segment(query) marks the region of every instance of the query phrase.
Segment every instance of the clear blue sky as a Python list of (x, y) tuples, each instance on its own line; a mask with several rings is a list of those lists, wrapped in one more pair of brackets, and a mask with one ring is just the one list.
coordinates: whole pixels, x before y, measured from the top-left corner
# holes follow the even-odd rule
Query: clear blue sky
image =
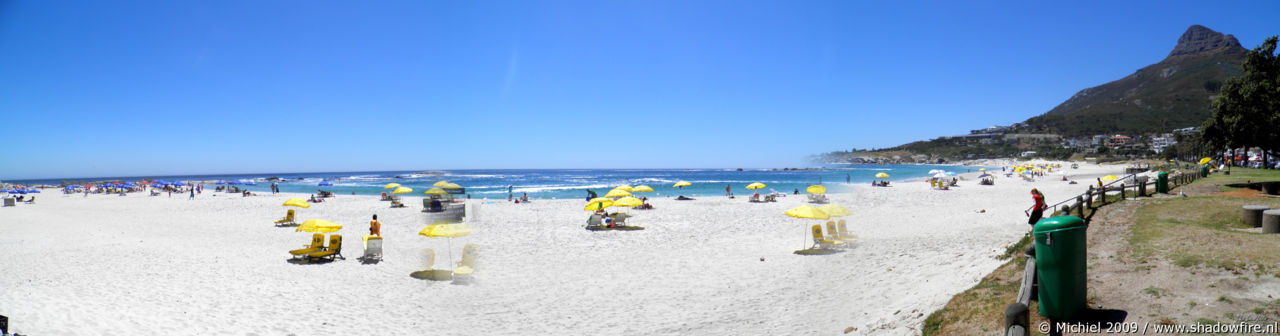
[(169, 174), (490, 168), (797, 167), (808, 154), (853, 148), (886, 147), (997, 124), (1015, 123), (1049, 110), (1079, 90), (1122, 77), (1164, 58), (1188, 26), (1196, 23), (1237, 37), (1247, 49), (1280, 32), (1280, 2), (1030, 1), (989, 2), (803, 1), (590, 1), (575, 2), (425, 1), (71, 1), (0, 0), (0, 111), (6, 142), (0, 149), (0, 179)]

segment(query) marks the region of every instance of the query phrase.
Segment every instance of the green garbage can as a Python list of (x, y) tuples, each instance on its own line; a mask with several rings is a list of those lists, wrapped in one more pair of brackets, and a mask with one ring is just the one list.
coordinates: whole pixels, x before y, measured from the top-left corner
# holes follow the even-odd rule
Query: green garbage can
[(1168, 193), (1169, 189), (1168, 184), (1168, 173), (1162, 171), (1157, 174), (1156, 187), (1156, 192), (1161, 193)]
[(1200, 174), (1202, 178), (1207, 177), (1209, 173), (1209, 165), (1202, 165), (1201, 169)]
[(1073, 216), (1060, 216), (1040, 220), (1033, 228), (1036, 256), (1036, 267), (1039, 283), (1038, 298), (1040, 315), (1053, 320), (1071, 320), (1086, 309), (1086, 266), (1086, 232), (1087, 226), (1081, 218)]

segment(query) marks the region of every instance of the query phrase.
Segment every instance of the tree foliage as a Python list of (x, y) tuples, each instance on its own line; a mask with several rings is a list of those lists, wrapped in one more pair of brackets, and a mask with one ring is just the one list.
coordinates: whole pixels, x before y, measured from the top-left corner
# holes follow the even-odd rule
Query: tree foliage
[(1203, 139), (1212, 149), (1260, 147), (1265, 151), (1280, 149), (1280, 87), (1280, 58), (1276, 56), (1277, 37), (1273, 36), (1267, 39), (1263, 44), (1248, 52), (1242, 66), (1244, 72), (1242, 76), (1230, 79), (1222, 86), (1220, 94), (1213, 103), (1214, 114), (1206, 121), (1203, 128)]

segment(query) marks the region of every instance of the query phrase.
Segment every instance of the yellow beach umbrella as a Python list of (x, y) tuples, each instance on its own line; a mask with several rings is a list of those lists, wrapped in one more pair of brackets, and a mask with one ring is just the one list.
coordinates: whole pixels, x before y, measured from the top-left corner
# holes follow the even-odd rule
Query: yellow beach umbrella
[(442, 189), (437, 187), (438, 188), (431, 188), (425, 191), (424, 194), (441, 196), (449, 194), (447, 192)]
[(410, 193), (414, 190), (413, 189), (406, 187), (398, 187), (392, 192), (395, 194), (401, 194)]
[(690, 186), (691, 184), (690, 182), (684, 181), (678, 181), (672, 186), (675, 187), (680, 188), (686, 186)]
[(803, 205), (785, 211), (785, 214), (792, 217), (810, 219), (827, 219), (831, 216), (817, 208), (807, 205)]
[(390, 183), (386, 185), (385, 184), (384, 189), (391, 189), (400, 187), (401, 185), (397, 183)]
[(301, 208), (308, 208), (312, 205), (306, 200), (301, 198), (291, 198), (287, 200), (281, 205), (286, 206), (293, 206)]
[(630, 191), (634, 193), (635, 192), (652, 192), (653, 190), (652, 188), (646, 185), (640, 185), (633, 187)]
[(1114, 181), (1118, 179), (1116, 176), (1112, 175), (1108, 175), (1101, 178), (1102, 181)]
[(614, 189), (610, 191), (603, 197), (607, 197), (612, 198), (629, 196), (632, 194), (628, 192), (623, 190), (618, 189)]
[(472, 228), (465, 223), (455, 220), (442, 220), (433, 223), (419, 232), (420, 235), (430, 238), (449, 238), (448, 242), (449, 248), (447, 249), (449, 258), (448, 264), (453, 264), (451, 252), (452, 252), (451, 244), (452, 238), (466, 236), (472, 232)]
[(606, 198), (602, 199), (600, 198), (596, 198), (589, 202), (584, 208), (584, 210), (589, 211), (598, 211), (608, 207), (613, 206), (614, 202), (613, 200)]
[(433, 184), (434, 187), (443, 187), (449, 184), (450, 183), (444, 180), (442, 180)]
[(842, 217), (847, 216), (852, 214), (852, 212), (845, 208), (839, 205), (833, 204), (829, 204), (819, 207), (818, 209), (824, 212), (830, 217)]
[(452, 220), (442, 220), (433, 223), (419, 232), (420, 235), (431, 238), (437, 238), (446, 237), (451, 238), (464, 236), (468, 235), (472, 232), (472, 228), (468, 224)]
[(627, 208), (640, 206), (644, 203), (639, 199), (634, 197), (628, 196), (629, 197), (624, 197), (612, 202), (614, 203), (611, 205), (614, 207), (627, 207)]
[(619, 190), (628, 191), (628, 192), (633, 191), (633, 188), (629, 185), (624, 184), (614, 188), (615, 190)]
[(875, 174), (876, 179), (877, 178), (889, 178), (890, 176), (889, 174), (882, 172)]
[(760, 189), (765, 187), (768, 186), (764, 184), (759, 182), (755, 182), (750, 184), (746, 186), (747, 189), (754, 190)]
[(326, 220), (318, 219), (310, 219), (301, 224), (295, 231), (298, 232), (309, 232), (326, 233), (339, 231), (343, 226)]
[(823, 194), (827, 191), (825, 187), (820, 185), (812, 185), (807, 188), (806, 191), (811, 194)]
[(441, 188), (448, 189), (459, 189), (463, 188), (463, 187), (455, 183), (447, 183)]
[(1208, 157), (1204, 157), (1206, 158), (1202, 158), (1199, 162), (1199, 164), (1207, 164), (1212, 161), (1212, 158)]
[(980, 168), (979, 171), (984, 171), (987, 169), (985, 168)]

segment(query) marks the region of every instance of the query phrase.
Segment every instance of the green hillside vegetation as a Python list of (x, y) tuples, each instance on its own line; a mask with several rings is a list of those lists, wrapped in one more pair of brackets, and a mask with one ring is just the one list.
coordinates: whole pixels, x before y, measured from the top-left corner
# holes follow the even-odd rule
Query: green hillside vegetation
[(1036, 133), (1055, 133), (1070, 137), (1089, 136), (1099, 134), (1139, 134), (1168, 132), (1173, 129), (1201, 125), (1212, 113), (1212, 101), (1225, 81), (1241, 74), (1240, 66), (1243, 61), (1243, 53), (1216, 53), (1169, 60), (1149, 66), (1126, 78), (1082, 91), (1046, 114), (1028, 119), (1026, 131)]

